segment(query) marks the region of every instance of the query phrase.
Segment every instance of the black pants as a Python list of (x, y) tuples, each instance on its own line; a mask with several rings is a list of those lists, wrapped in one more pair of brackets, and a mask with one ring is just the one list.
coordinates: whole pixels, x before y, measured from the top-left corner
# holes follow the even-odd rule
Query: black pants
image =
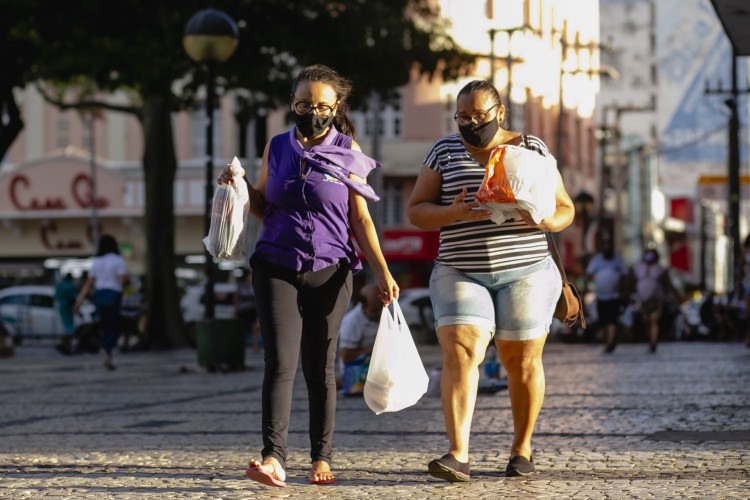
[(285, 467), (287, 452), (287, 439), (291, 409), (293, 384), (300, 356), (308, 393), (309, 409), (309, 435), (311, 443), (311, 460), (332, 462), (332, 438), (335, 419), (336, 395), (334, 368), (339, 328), (352, 294), (352, 274), (347, 265), (336, 265), (314, 272), (300, 273), (253, 258), (253, 284), (256, 295), (258, 318), (263, 343), (265, 367), (262, 394), (262, 410), (263, 458), (274, 457)]

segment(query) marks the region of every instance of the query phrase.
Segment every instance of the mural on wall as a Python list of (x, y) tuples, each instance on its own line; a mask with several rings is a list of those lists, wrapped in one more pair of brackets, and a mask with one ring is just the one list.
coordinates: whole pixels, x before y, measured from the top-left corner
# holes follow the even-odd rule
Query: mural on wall
[[(729, 110), (724, 103), (729, 94), (706, 95), (707, 82), (713, 90), (720, 86), (729, 90), (731, 82), (731, 45), (709, 0), (658, 0), (656, 4), (657, 28), (656, 33), (659, 85), (658, 115), (661, 140), (661, 176), (664, 180), (690, 171), (697, 176), (689, 180), (694, 184), (700, 174), (725, 173), (727, 161), (727, 133)], [(747, 61), (741, 57), (738, 62), (738, 84), (741, 88), (747, 86)], [(743, 136), (746, 137), (747, 97), (740, 96), (739, 111)], [(741, 139), (741, 161), (747, 161), (747, 141)]]

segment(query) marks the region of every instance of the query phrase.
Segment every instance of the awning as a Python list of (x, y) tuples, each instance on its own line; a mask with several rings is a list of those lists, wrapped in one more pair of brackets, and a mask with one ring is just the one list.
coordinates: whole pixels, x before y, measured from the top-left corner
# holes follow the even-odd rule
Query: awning
[(712, 3), (722, 25), (738, 55), (743, 56), (750, 56), (750, 22), (750, 2), (747, 0), (711, 0)]

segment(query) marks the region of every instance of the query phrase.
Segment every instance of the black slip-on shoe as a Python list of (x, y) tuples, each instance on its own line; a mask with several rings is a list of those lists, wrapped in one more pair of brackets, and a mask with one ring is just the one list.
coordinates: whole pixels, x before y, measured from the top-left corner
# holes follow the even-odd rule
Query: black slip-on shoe
[(442, 457), (431, 461), (428, 465), (428, 471), (431, 476), (451, 482), (465, 482), (470, 480), (470, 462), (463, 463), (458, 461), (452, 454), (447, 454)]
[(530, 460), (518, 455), (512, 458), (511, 458), (506, 468), (506, 477), (513, 477), (528, 476), (536, 471), (533, 461), (533, 455)]

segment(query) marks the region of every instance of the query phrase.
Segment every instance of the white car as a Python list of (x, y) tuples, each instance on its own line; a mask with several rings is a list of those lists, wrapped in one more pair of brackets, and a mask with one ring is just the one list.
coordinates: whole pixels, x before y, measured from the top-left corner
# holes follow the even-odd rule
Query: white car
[[(196, 285), (185, 288), (185, 294), (181, 300), (180, 305), (185, 323), (189, 325), (203, 319), (204, 315), (204, 299), (205, 285)], [(237, 288), (236, 284), (230, 283), (214, 283), (214, 317), (217, 319), (228, 319), (234, 317), (234, 297)]]
[[(14, 338), (16, 344), (20, 344), (24, 337), (49, 338), (57, 338), (65, 332), (55, 299), (55, 290), (53, 286), (37, 285), (21, 285), (13, 286), (0, 290), (0, 320), (8, 331)], [(78, 327), (84, 324), (93, 322), (93, 316), (95, 308), (90, 302), (84, 302), (79, 315), (75, 315), (75, 326)]]
[[(428, 334), (434, 334), (435, 328), (434, 324), (435, 320), (430, 295), (429, 288), (408, 288), (400, 290), (398, 302), (404, 315), (404, 318), (412, 331), (419, 331)], [(423, 315), (419, 312), (423, 308)]]

